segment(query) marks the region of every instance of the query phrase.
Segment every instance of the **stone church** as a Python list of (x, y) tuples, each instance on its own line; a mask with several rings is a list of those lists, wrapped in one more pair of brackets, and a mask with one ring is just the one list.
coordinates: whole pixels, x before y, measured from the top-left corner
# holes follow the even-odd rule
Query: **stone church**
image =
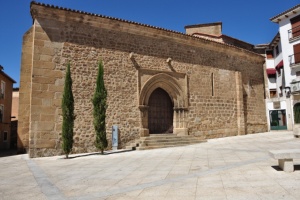
[[(107, 101), (108, 106), (106, 115), (107, 137), (111, 146), (111, 127), (117, 124), (119, 132), (119, 148), (124, 148), (127, 143), (141, 137), (146, 137), (152, 134), (167, 133), (177, 135), (190, 135), (205, 139), (248, 134), (267, 131), (264, 97), (264, 79), (263, 74), (264, 58), (252, 49), (239, 46), (242, 42), (221, 34), (222, 23), (186, 26), (186, 34), (125, 20), (33, 2), (30, 9), (33, 22), (32, 27), (24, 34), (22, 52), (19, 105), (18, 148), (29, 152), (30, 157), (61, 155), (61, 132), (62, 126), (61, 105), (66, 65), (70, 61), (76, 117), (75, 121), (73, 153), (92, 152), (96, 150), (94, 146), (95, 136), (92, 113), (93, 109), (91, 100), (95, 89), (98, 63), (102, 59), (104, 66), (104, 80), (108, 94)], [(224, 42), (222, 38), (235, 40), (234, 44)], [(217, 35), (215, 40), (210, 34)]]

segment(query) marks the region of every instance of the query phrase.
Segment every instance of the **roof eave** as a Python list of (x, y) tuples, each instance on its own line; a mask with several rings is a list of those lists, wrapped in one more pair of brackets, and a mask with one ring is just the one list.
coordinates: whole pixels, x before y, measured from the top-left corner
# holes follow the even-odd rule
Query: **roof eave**
[(292, 15), (298, 13), (296, 12), (300, 12), (300, 4), (299, 4), (295, 6), (290, 9), (287, 10), (271, 18), (270, 17), (270, 21), (274, 22), (275, 23), (279, 23), (282, 19), (287, 18)]
[(17, 82), (8, 75), (4, 72), (2, 71), (0, 71), (0, 73), (12, 82), (13, 84)]

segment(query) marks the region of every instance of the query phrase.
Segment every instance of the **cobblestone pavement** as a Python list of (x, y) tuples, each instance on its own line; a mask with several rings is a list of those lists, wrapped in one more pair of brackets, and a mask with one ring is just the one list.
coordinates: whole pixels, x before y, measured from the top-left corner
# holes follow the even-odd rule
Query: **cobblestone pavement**
[(0, 157), (0, 199), (7, 200), (18, 199), (71, 199), (103, 199), (112, 200), (153, 199), (157, 200), (164, 199), (178, 199), (182, 200), (207, 199), (300, 199), (300, 160), (294, 160), (296, 170), (290, 174), (277, 169), (277, 161), (268, 156), (268, 151), (278, 149), (300, 149), (300, 138), (294, 138), (292, 132), (281, 131), (223, 138), (209, 140), (205, 143), (181, 147), (140, 151), (118, 152), (109, 152), (105, 155), (89, 154), (71, 155), (71, 159), (65, 160), (63, 156), (29, 159), (27, 155), (20, 155)]

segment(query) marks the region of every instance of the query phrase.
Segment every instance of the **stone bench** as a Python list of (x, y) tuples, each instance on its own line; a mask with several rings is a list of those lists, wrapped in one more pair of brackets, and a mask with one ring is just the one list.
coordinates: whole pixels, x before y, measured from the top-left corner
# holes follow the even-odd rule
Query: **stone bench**
[(287, 149), (285, 150), (273, 150), (269, 151), (269, 155), (275, 159), (278, 159), (278, 162), (279, 166), (283, 171), (288, 172), (292, 172), (294, 171), (294, 167), (293, 160), (294, 159), (300, 158), (300, 149)]

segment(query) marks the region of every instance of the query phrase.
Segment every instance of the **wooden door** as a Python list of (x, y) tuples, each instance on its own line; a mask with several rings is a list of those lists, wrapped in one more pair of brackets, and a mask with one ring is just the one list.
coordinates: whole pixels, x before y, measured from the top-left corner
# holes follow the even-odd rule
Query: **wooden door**
[(173, 131), (173, 104), (167, 92), (160, 88), (156, 88), (158, 89), (154, 90), (149, 99), (149, 105), (148, 103), (149, 108), (148, 113), (148, 124), (149, 132), (150, 134), (167, 133), (172, 133)]

